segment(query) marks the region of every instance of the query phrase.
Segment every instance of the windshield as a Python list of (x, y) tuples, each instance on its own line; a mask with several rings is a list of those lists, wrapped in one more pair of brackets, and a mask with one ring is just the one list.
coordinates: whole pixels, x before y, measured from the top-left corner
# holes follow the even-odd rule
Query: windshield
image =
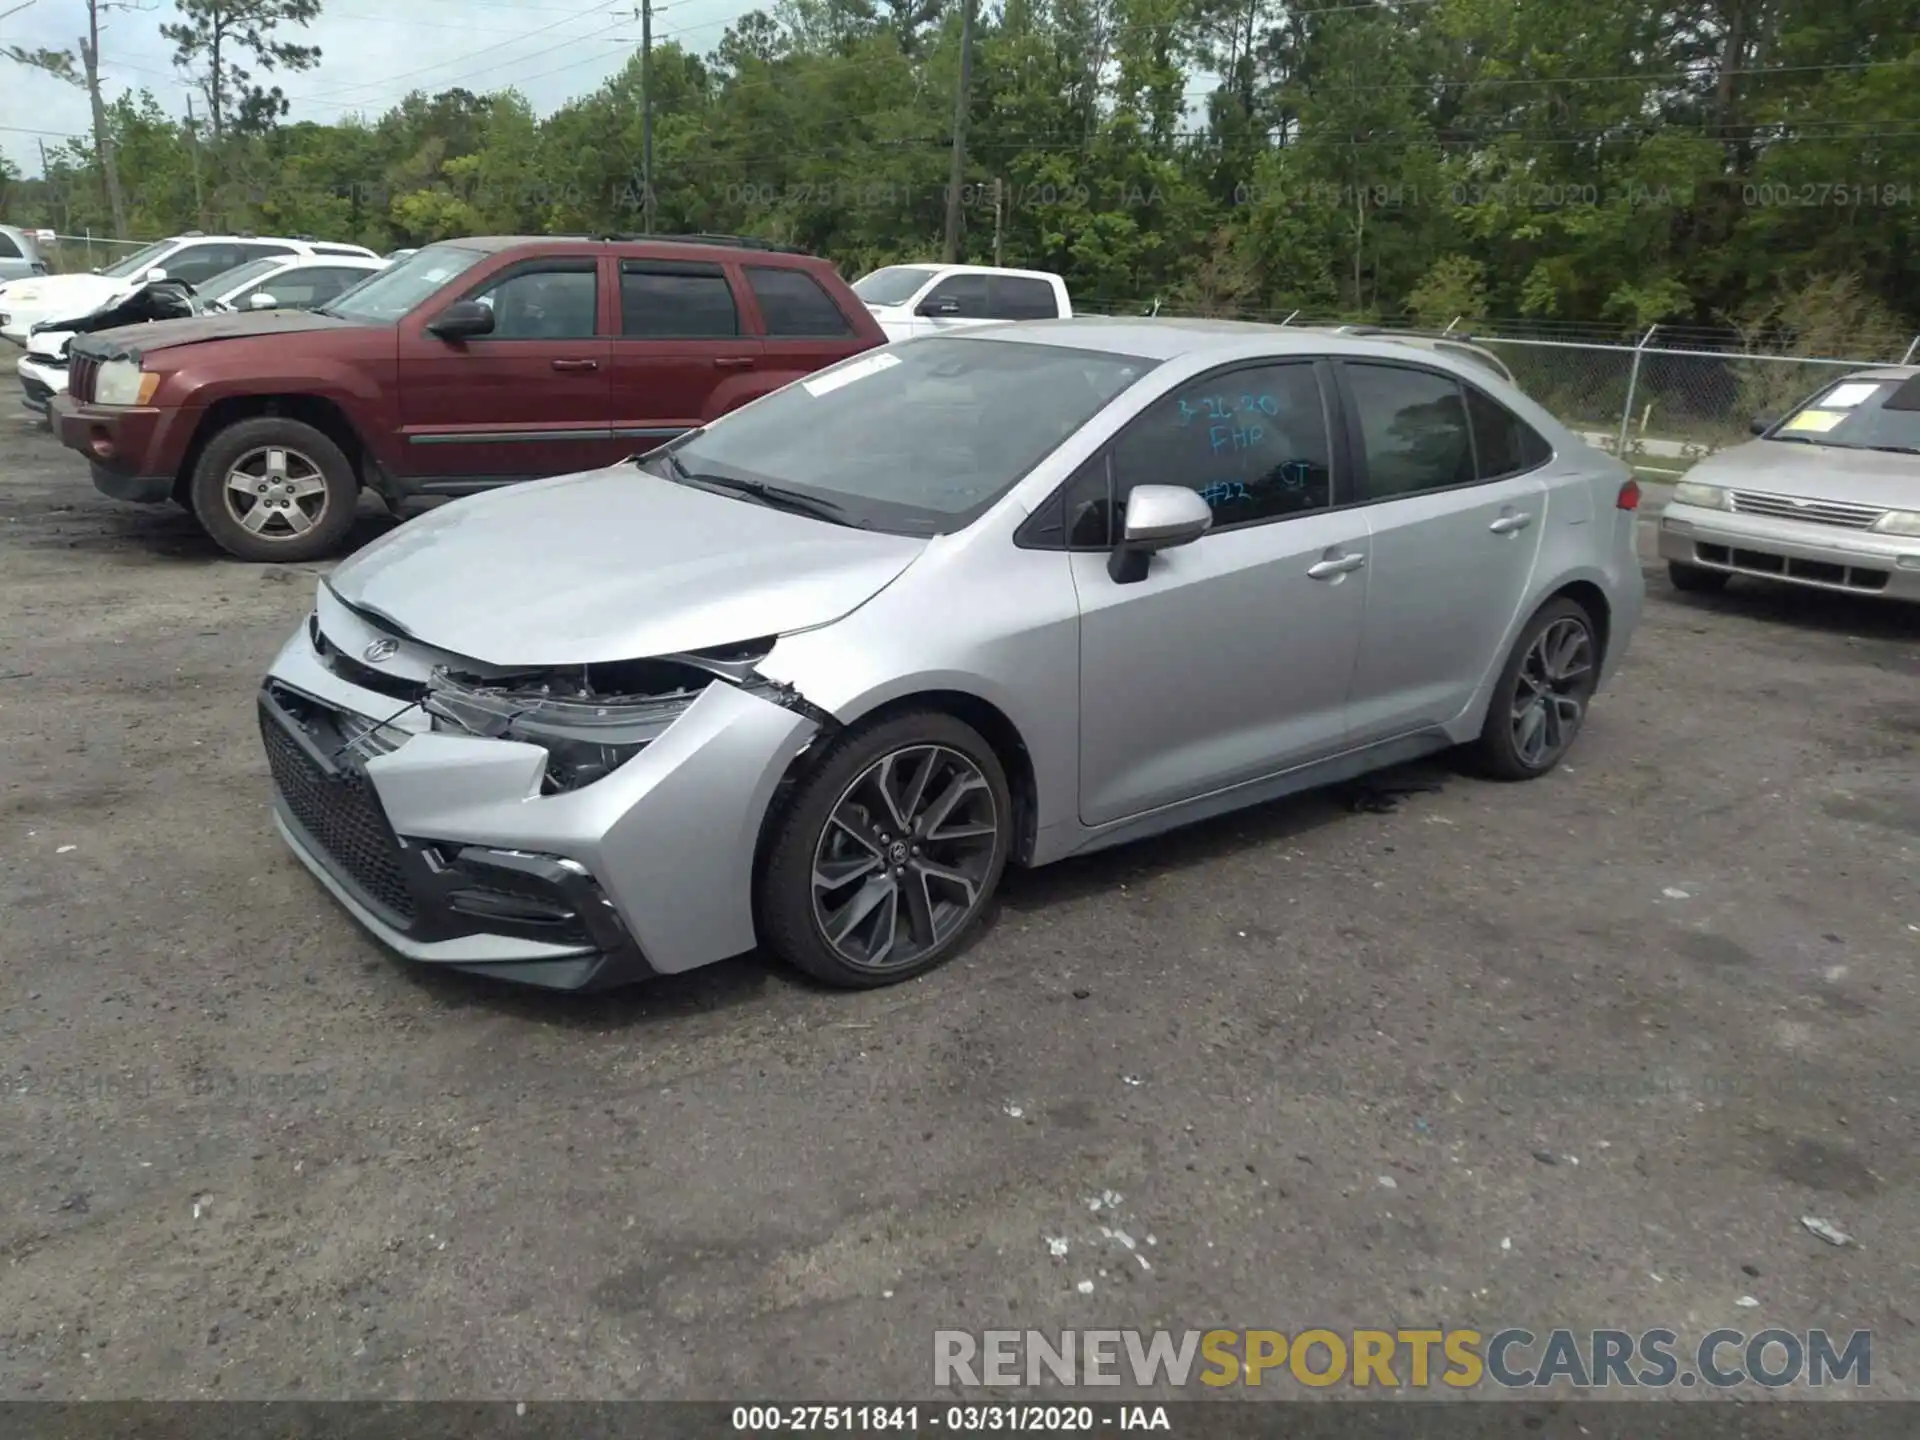
[(158, 258), (171, 250), (176, 242), (170, 240), (152, 243), (100, 272), (104, 277), (119, 278), (129, 278), (152, 266)]
[(1909, 450), (1920, 454), (1920, 376), (1908, 379), (1860, 379), (1839, 381), (1788, 417), (1768, 438), (1803, 441), (1846, 448)]
[(872, 305), (893, 306), (905, 303), (937, 272), (931, 268), (896, 266), (874, 271), (855, 282), (852, 287), (856, 296), (864, 303)]
[(212, 277), (196, 288), (201, 294), (214, 297), (224, 297), (263, 278), (283, 264), (286, 257), (277, 256), (254, 260)]
[(325, 314), (366, 323), (395, 323), (462, 273), (486, 258), (486, 252), (452, 245), (438, 245), (422, 249), (378, 272), (318, 308)]
[(674, 464), (658, 453), (647, 463), (665, 474), (696, 481), (703, 476), (768, 485), (829, 502), (853, 525), (911, 535), (949, 534), (965, 527), (1157, 362), (1097, 351), (957, 337), (934, 337), (864, 353), (754, 402), (669, 448)]

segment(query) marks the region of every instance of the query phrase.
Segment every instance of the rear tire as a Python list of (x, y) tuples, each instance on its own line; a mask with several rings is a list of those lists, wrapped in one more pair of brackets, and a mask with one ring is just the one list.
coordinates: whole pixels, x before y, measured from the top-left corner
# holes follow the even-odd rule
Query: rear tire
[(759, 934), (767, 947), (821, 982), (848, 989), (888, 986), (927, 972), (951, 958), (973, 938), (989, 909), (1013, 843), (1013, 805), (1004, 770), (991, 746), (971, 727), (944, 712), (920, 709), (854, 730), (839, 739), (796, 789), (778, 820), (755, 888)]
[(190, 507), (206, 531), (226, 552), (248, 562), (289, 563), (324, 558), (338, 549), (354, 521), (359, 486), (350, 460), (328, 436), (309, 424), (283, 417), (265, 416), (239, 421), (216, 433), (202, 451), (190, 483)]
[(1675, 561), (1668, 564), (1669, 580), (1675, 589), (1683, 592), (1709, 594), (1724, 591), (1730, 576), (1725, 572)]
[(1594, 620), (1583, 606), (1564, 596), (1546, 602), (1523, 629), (1497, 681), (1481, 735), (1470, 754), (1478, 770), (1497, 781), (1536, 779), (1555, 768), (1576, 740), (1597, 682), (1600, 653)]

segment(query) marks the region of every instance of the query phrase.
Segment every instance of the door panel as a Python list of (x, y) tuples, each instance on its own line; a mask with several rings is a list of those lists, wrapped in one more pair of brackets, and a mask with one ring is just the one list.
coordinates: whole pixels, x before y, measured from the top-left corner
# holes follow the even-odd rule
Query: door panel
[[(1453, 378), (1417, 367), (1345, 362), (1341, 390), (1356, 453), (1362, 457), (1361, 492), (1372, 536), (1372, 581), (1350, 702), (1352, 743), (1357, 745), (1452, 721), (1467, 707), (1490, 668), (1500, 662), (1503, 642), (1527, 593), (1546, 520), (1546, 487), (1538, 472), (1480, 481), (1475, 449), (1488, 449), (1487, 430), (1470, 439), (1465, 396)], [(1487, 465), (1506, 463), (1489, 450)]]
[(619, 267), (615, 334), (611, 342), (613, 438), (624, 454), (643, 451), (709, 421), (765, 387), (760, 375), (764, 358), (762, 341), (748, 333), (736, 284), (725, 267), (716, 264), (657, 261), (621, 261)]
[(399, 341), (400, 406), (406, 472), (426, 490), (456, 492), (501, 482), (590, 470), (618, 458), (609, 420), (609, 342), (602, 331), (597, 260), (592, 256), (542, 258), (510, 265), (469, 287), (459, 298), (480, 301), (495, 310), (495, 332), (464, 341), (446, 341), (404, 326)]
[(1153, 557), (1145, 581), (1120, 586), (1109, 577), (1105, 553), (1077, 552), (1071, 558), (1082, 613), (1081, 818), (1089, 826), (1107, 823), (1281, 771), (1339, 751), (1344, 743), (1347, 695), (1371, 584), (1367, 565), (1315, 579), (1308, 572), (1327, 560), (1368, 554), (1365, 512), (1339, 511), (1221, 532)]

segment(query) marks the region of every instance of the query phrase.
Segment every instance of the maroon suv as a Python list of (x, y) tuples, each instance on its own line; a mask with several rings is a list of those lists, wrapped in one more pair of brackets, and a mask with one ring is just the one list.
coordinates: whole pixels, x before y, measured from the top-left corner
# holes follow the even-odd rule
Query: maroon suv
[(886, 342), (880, 327), (827, 261), (756, 241), (725, 237), (587, 239), (492, 237), (449, 241), (419, 250), (318, 310), (207, 315), (80, 335), (72, 343), (68, 394), (54, 399), (53, 422), (63, 443), (88, 457), (97, 488), (115, 499), (186, 504), (225, 550), (248, 561), (305, 561), (333, 552), (349, 530), (360, 486), (372, 488), (397, 515), (417, 500), (604, 466), (659, 444), (824, 366)]

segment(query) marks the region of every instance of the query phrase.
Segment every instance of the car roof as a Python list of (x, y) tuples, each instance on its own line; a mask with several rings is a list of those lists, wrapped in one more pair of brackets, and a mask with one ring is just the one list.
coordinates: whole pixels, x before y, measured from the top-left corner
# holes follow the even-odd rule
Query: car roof
[(456, 237), (434, 243), (435, 248), (446, 247), (497, 253), (517, 248), (576, 250), (583, 245), (604, 246), (615, 253), (636, 256), (673, 255), (719, 262), (750, 257), (752, 264), (831, 265), (825, 259), (807, 252), (751, 237), (711, 236), (612, 236), (582, 235), (499, 235)]
[(1259, 345), (1285, 352), (1328, 353), (1329, 341), (1344, 341), (1340, 348), (1364, 349), (1360, 337), (1349, 339), (1326, 331), (1234, 320), (1187, 317), (1127, 317), (1091, 316), (1055, 320), (1039, 319), (985, 325), (948, 333), (952, 337), (1079, 348), (1165, 361), (1197, 354), (1230, 354)]
[(1909, 380), (1920, 376), (1920, 365), (1907, 365), (1889, 364), (1869, 367), (1847, 372), (1839, 378), (1847, 381), (1870, 380)]
[(933, 262), (902, 262), (899, 266), (886, 268), (908, 268), (934, 270), (943, 274), (954, 273), (972, 273), (1036, 279), (1052, 282), (1061, 278), (1057, 273), (1007, 267), (968, 264)]

